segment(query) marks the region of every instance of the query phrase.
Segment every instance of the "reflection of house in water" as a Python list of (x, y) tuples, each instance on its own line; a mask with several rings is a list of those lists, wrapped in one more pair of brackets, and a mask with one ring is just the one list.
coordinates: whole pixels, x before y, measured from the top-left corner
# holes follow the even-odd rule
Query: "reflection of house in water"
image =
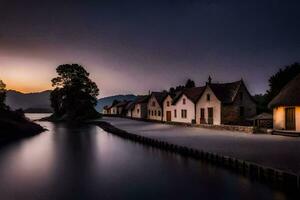
[(300, 74), (299, 74), (283, 88), (277, 96), (269, 103), (269, 107), (273, 109), (273, 122), (275, 131), (291, 133), (295, 133), (296, 132), (300, 133)]

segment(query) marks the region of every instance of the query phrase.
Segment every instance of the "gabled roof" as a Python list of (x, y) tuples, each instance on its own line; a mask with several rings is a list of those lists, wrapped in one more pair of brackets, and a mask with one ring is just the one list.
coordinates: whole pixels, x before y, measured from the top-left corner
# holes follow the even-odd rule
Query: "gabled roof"
[(284, 87), (280, 92), (269, 104), (269, 108), (272, 108), (280, 106), (300, 106), (300, 74), (299, 74)]
[(160, 106), (162, 107), (164, 99), (168, 96), (168, 93), (166, 92), (153, 92), (151, 93), (151, 97), (153, 96), (157, 101)]
[(149, 99), (150, 96), (148, 95), (139, 95), (141, 96), (137, 96), (136, 101), (135, 99), (134, 104), (147, 103)]
[(207, 85), (212, 89), (212, 90), (216, 96), (222, 103), (227, 104), (231, 103), (234, 101), (237, 94), (243, 82), (242, 80), (238, 81), (229, 83), (211, 83)]
[(183, 89), (180, 93), (179, 91), (174, 98), (172, 103), (173, 105), (177, 103), (177, 101), (182, 97), (180, 96), (184, 95), (194, 103), (196, 103), (203, 93), (205, 89), (205, 87), (196, 87), (192, 88), (187, 88)]

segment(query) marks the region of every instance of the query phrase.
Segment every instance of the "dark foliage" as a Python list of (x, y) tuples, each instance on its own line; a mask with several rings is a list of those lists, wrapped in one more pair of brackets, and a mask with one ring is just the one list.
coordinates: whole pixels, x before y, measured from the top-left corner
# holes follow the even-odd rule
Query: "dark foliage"
[(256, 94), (258, 95), (254, 95), (253, 97), (255, 100), (257, 104), (257, 114), (259, 114), (265, 112), (270, 112), (270, 110), (268, 108), (267, 95), (265, 94)]
[(300, 73), (300, 64), (298, 63), (294, 63), (294, 64), (284, 67), (286, 68), (281, 69), (274, 75), (269, 79), (269, 85), (270, 89), (267, 91), (266, 100), (268, 104), (276, 95), (278, 95), (282, 88), (290, 81)]
[(89, 77), (89, 73), (81, 66), (77, 64), (65, 64), (57, 67), (56, 72), (57, 70), (58, 77), (52, 79), (52, 84), (55, 88), (51, 93), (50, 99), (51, 101), (51, 105), (54, 111), (53, 118), (64, 120), (73, 120), (78, 121), (85, 120), (91, 118), (99, 117), (98, 113), (95, 109), (97, 102), (97, 97), (99, 93), (99, 90), (96, 84)]
[(191, 88), (195, 87), (195, 82), (193, 80), (189, 79), (188, 79), (185, 85), (185, 88)]
[(195, 82), (193, 80), (189, 79), (188, 79), (185, 85), (181, 85), (174, 87), (176, 88), (172, 87), (170, 88), (169, 91), (170, 95), (176, 96), (175, 95), (176, 93), (183, 90), (185, 88), (191, 88), (195, 87)]
[(0, 110), (8, 109), (7, 108), (6, 104), (5, 106), (6, 94), (6, 86), (2, 80), (0, 80)]

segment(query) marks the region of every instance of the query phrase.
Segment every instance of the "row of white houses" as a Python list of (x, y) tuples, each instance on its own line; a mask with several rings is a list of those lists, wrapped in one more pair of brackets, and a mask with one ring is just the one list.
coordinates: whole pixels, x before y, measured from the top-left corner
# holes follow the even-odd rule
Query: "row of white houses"
[(229, 83), (212, 83), (210, 78), (206, 85), (201, 87), (187, 88), (173, 95), (166, 92), (153, 92), (149, 95), (139, 96), (133, 101), (125, 101), (113, 104), (113, 105), (104, 107), (103, 114), (120, 115), (132, 118), (136, 118), (170, 122), (204, 124), (212, 124), (216, 125), (227, 124), (240, 124), (247, 119), (256, 115), (256, 104), (244, 83), (243, 80)]

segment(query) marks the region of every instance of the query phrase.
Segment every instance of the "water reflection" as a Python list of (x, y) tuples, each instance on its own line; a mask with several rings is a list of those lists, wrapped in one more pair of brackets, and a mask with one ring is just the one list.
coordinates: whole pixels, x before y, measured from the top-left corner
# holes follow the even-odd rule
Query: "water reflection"
[(0, 199), (131, 199), (233, 199), (287, 199), (283, 193), (275, 191), (259, 183), (253, 182), (222, 169), (176, 155), (128, 141), (107, 133), (94, 126), (70, 126), (63, 124), (53, 124), (46, 122), (40, 123), (47, 127), (50, 131), (0, 148)]

